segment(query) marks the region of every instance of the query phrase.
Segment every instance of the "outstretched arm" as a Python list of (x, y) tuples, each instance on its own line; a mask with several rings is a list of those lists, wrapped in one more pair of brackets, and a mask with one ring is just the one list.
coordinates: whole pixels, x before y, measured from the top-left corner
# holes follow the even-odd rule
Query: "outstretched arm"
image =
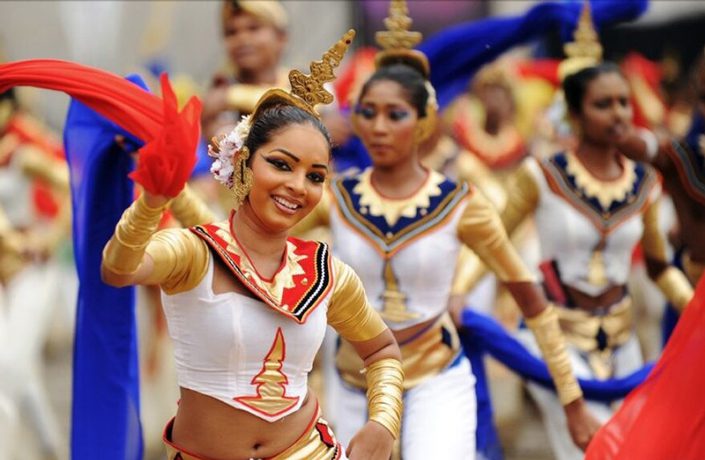
[(458, 225), (458, 237), (476, 253), (507, 287), (519, 306), (526, 320), (526, 324), (535, 336), (554, 382), (558, 395), (566, 414), (569, 429), (574, 442), (584, 450), (601, 425), (587, 410), (581, 391), (571, 367), (567, 352), (565, 339), (559, 325), (557, 313), (553, 307), (549, 305), (543, 293), (511, 244), (499, 216), (487, 199), (479, 194), (470, 198)]

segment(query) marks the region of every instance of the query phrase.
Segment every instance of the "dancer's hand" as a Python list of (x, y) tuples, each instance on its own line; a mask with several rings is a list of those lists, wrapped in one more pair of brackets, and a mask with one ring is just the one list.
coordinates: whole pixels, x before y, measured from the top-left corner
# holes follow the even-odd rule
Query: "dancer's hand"
[(394, 442), (394, 439), (391, 433), (379, 423), (372, 421), (368, 421), (356, 434), (351, 440), (346, 450), (346, 454), (350, 460), (388, 460), (391, 455)]
[(167, 204), (170, 198), (164, 195), (157, 195), (150, 192), (144, 189), (144, 198), (147, 205), (152, 208), (158, 208), (162, 207)]
[(581, 450), (585, 451), (592, 438), (601, 427), (601, 423), (591, 414), (586, 405), (584, 399), (581, 398), (568, 404), (564, 408), (567, 419), (568, 428), (573, 441)]

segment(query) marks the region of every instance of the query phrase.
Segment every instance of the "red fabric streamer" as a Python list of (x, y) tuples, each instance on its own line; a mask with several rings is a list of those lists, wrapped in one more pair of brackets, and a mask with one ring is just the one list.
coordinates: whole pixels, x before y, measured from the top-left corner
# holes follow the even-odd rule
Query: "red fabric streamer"
[(628, 396), (619, 410), (606, 425), (602, 427), (589, 445), (586, 460), (625, 460), (629, 459), (650, 460), (676, 459), (681, 460), (702, 460), (705, 456), (705, 358), (705, 277), (701, 277), (696, 289), (694, 297), (684, 312), (660, 359), (647, 379)]
[(196, 97), (191, 98), (181, 113), (177, 112), (176, 98), (166, 76), (162, 75), (161, 80), (164, 100), (143, 90), (120, 76), (99, 69), (61, 60), (40, 59), (13, 62), (0, 65), (0, 93), (14, 86), (30, 86), (61, 91), (66, 93), (115, 123), (138, 138), (147, 143), (140, 151), (139, 167), (131, 176), (151, 193), (175, 197), (182, 188), (196, 163), (196, 148), (200, 133), (200, 121), (201, 103)]
[(137, 169), (130, 174), (131, 178), (142, 185), (150, 193), (171, 197), (175, 197), (182, 190), (194, 167), (197, 159), (195, 153), (198, 140), (200, 136), (200, 122), (201, 104), (197, 99), (191, 98), (180, 114), (177, 110), (177, 101), (176, 96), (168, 81), (166, 74), (162, 74), (160, 78), (163, 96), (163, 130), (150, 142), (140, 149)]

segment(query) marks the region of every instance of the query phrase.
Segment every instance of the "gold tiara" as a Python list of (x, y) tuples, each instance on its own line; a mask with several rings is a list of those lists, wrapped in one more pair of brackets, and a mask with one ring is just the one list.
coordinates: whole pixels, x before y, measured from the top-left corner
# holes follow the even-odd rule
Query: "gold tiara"
[(256, 119), (259, 113), (266, 108), (278, 105), (292, 105), (300, 108), (315, 116), (320, 117), (315, 108), (316, 104), (330, 104), (334, 100), (333, 95), (324, 88), (324, 83), (335, 80), (334, 68), (338, 67), (355, 35), (355, 31), (351, 28), (344, 36), (327, 51), (323, 55), (321, 61), (312, 61), (310, 65), (310, 75), (306, 75), (296, 69), (289, 72), (289, 81), (292, 88), (290, 92), (277, 88), (268, 90), (260, 99), (253, 110), (252, 119)]
[(564, 44), (564, 52), (566, 57), (560, 64), (558, 70), (559, 79), (563, 80), (568, 76), (588, 67), (596, 65), (602, 61), (603, 49), (599, 41), (598, 35), (594, 28), (589, 1), (585, 0), (578, 23), (573, 35), (574, 41)]
[(427, 57), (421, 52), (412, 48), (422, 41), (422, 33), (409, 30), (413, 21), (408, 15), (408, 8), (405, 0), (391, 0), (388, 17), (383, 20), (387, 30), (377, 32), (375, 36), (377, 43), (383, 50), (376, 54), (375, 62), (378, 68), (398, 62), (409, 64), (418, 70), (428, 79), (430, 72), (430, 67)]

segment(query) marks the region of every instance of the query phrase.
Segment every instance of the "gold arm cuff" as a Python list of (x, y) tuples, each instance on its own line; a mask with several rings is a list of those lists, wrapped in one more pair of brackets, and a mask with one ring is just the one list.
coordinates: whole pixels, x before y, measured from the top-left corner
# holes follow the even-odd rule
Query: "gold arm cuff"
[(465, 295), (471, 291), (484, 276), (488, 273), (488, 269), (477, 256), (468, 247), (462, 246), (460, 252), (451, 289), (451, 295)]
[(656, 278), (656, 283), (667, 299), (675, 306), (678, 311), (682, 312), (685, 308), (687, 304), (692, 298), (694, 294), (694, 290), (685, 276), (682, 272), (673, 266), (669, 266)]
[(401, 361), (390, 358), (386, 358), (374, 362), (366, 367), (367, 394), (369, 419), (380, 424), (390, 431), (395, 440), (399, 438), (401, 426), (403, 385), (404, 376)]
[(170, 208), (177, 220), (185, 227), (189, 227), (209, 223), (215, 221), (215, 216), (202, 199), (199, 198), (187, 184), (182, 191), (171, 203)]
[(376, 310), (369, 304), (361, 281), (353, 269), (336, 258), (332, 258), (334, 278), (334, 285), (328, 310), (327, 317), (328, 323), (344, 338), (351, 341), (358, 342), (373, 339), (388, 328)]
[(227, 90), (226, 99), (229, 108), (245, 113), (252, 113), (261, 97), (269, 88), (254, 85), (242, 84), (232, 84)]
[(147, 244), (157, 228), (166, 205), (158, 208), (150, 208), (141, 195), (123, 214), (116, 227), (115, 232), (103, 251), (103, 265), (112, 272), (119, 275), (128, 275), (136, 272), (143, 258)]
[(560, 328), (557, 313), (554, 307), (549, 305), (540, 313), (534, 317), (525, 319), (527, 327), (531, 330), (535, 337), (556, 387), (557, 393), (561, 404), (566, 405), (582, 397), (582, 392), (573, 373), (567, 352), (565, 338)]
[(512, 245), (504, 228), (498, 213), (489, 201), (479, 190), (475, 190), (472, 196), (468, 200), (457, 227), (457, 233), (460, 240), (477, 254), (485, 265), (494, 272), (497, 277), (503, 282), (536, 282), (535, 278), (528, 269)]
[(210, 252), (206, 242), (187, 229), (166, 229), (158, 232), (151, 238), (145, 251), (151, 258), (153, 262), (153, 270), (140, 284), (159, 284), (165, 293), (171, 295), (193, 289), (200, 283), (208, 270), (210, 258)]

